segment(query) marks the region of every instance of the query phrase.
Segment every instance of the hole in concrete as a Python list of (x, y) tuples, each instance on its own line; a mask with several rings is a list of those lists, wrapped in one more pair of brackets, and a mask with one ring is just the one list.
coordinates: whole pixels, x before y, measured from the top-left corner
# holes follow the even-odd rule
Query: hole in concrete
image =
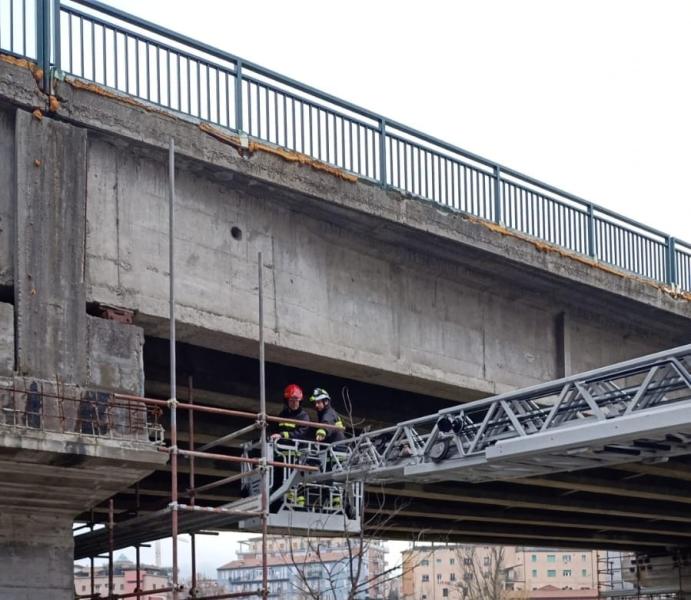
[(238, 227), (234, 225), (231, 229), (231, 235), (235, 240), (240, 241), (242, 238), (243, 234), (242, 230)]
[(0, 302), (10, 304), (14, 304), (14, 288), (11, 286), (0, 286)]

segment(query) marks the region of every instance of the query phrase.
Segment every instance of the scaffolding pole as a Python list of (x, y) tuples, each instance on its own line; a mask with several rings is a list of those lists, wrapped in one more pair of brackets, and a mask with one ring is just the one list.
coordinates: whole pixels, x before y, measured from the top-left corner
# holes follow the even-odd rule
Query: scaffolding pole
[(178, 470), (176, 406), (177, 402), (176, 377), (176, 348), (175, 285), (174, 250), (175, 214), (174, 210), (175, 196), (175, 141), (171, 138), (169, 144), (169, 246), (170, 320), (170, 395), (169, 399), (170, 413), (171, 441), (170, 455), (171, 469), (171, 479), (172, 563), (172, 570), (173, 600), (178, 600), (178, 513), (177, 509), (178, 499)]
[(266, 399), (265, 380), (265, 353), (264, 330), (263, 295), (263, 264), (262, 253), (258, 252), (258, 298), (259, 320), (259, 361), (260, 405), (261, 441), (261, 472), (262, 476), (261, 495), (262, 556), (262, 598), (266, 600), (269, 594), (268, 583), (267, 540), (269, 501), (269, 477), (267, 459), (268, 454), (267, 439)]

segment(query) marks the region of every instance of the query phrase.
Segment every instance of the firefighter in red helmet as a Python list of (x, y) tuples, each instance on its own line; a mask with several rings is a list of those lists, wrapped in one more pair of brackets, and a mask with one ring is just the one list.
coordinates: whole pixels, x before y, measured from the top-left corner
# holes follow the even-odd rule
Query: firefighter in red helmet
[[(310, 421), (309, 415), (301, 406), (301, 402), (303, 398), (303, 392), (299, 385), (293, 384), (288, 384), (284, 390), (284, 396), (285, 406), (278, 416), (287, 419), (293, 419), (303, 421)], [(271, 436), (271, 441), (277, 441), (282, 439), (289, 440), (304, 440), (309, 438), (309, 427), (289, 422), (279, 422), (275, 432)]]

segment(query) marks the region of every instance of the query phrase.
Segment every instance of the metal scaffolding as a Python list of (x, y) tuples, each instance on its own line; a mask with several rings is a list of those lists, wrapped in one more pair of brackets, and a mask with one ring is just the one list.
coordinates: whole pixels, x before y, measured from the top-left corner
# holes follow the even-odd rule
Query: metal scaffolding
[[(323, 454), (328, 445), (314, 442), (284, 442), (268, 444), (266, 428), (275, 423), (291, 423), (312, 428), (339, 429), (335, 426), (268, 415), (266, 409), (265, 362), (262, 254), (258, 253), (259, 390), (259, 411), (256, 413), (194, 404), (193, 379), (188, 377), (188, 403), (179, 402), (177, 396), (175, 306), (175, 147), (172, 139), (169, 146), (169, 167), (170, 355), (170, 395), (167, 401), (126, 394), (108, 395), (110, 407), (119, 403), (144, 415), (144, 430), (149, 440), (162, 452), (170, 454), (171, 492), (169, 505), (161, 510), (116, 523), (114, 500), (109, 500), (107, 528), (94, 531), (93, 514), (88, 533), (77, 536), (75, 558), (89, 557), (91, 572), (91, 592), (76, 598), (118, 600), (124, 598), (140, 598), (149, 594), (171, 592), (174, 600), (182, 600), (183, 589), (179, 581), (178, 535), (189, 532), (191, 539), (192, 582), (185, 598), (203, 600), (257, 596), (268, 598), (267, 540), (271, 503), (280, 501), (280, 510), (291, 514), (281, 522), (296, 527), (324, 526), (324, 517), (343, 516), (333, 527), (345, 532), (353, 528), (343, 509), (331, 509), (324, 515), (319, 504), (300, 509), (300, 513), (309, 513), (311, 520), (299, 519), (292, 525), (292, 514), (296, 506), (284, 499), (300, 474), (321, 471), (318, 464), (303, 464), (294, 457)], [(239, 592), (200, 597), (196, 589), (196, 534), (206, 529), (227, 527), (244, 520), (244, 528), (259, 529), (262, 537), (262, 588), (248, 592)], [(144, 543), (170, 536), (172, 541), (172, 584), (169, 588), (146, 590), (140, 589), (141, 575), (140, 549)], [(251, 420), (251, 424), (221, 437), (200, 447), (195, 448), (194, 412)], [(117, 595), (113, 590), (114, 549), (133, 545), (136, 550), (137, 590), (131, 593)], [(249, 496), (223, 506), (203, 506), (196, 503), (198, 493), (239, 480), (253, 480)], [(242, 471), (197, 487), (195, 479), (195, 460), (204, 458), (241, 465)], [(94, 557), (105, 551), (108, 558), (108, 596), (96, 593), (94, 587)], [(259, 434), (259, 442), (245, 444), (243, 454), (238, 456), (209, 452), (212, 448), (254, 432)], [(189, 444), (187, 449), (178, 447), (177, 410), (187, 410), (189, 415)], [(189, 461), (189, 487), (185, 490), (190, 503), (180, 503), (178, 462), (181, 457)], [(164, 410), (168, 410), (170, 419), (170, 445), (166, 447), (158, 419)], [(273, 473), (277, 469), (281, 470), (282, 485), (274, 485)], [(358, 501), (362, 500), (361, 483), (356, 481)], [(331, 487), (343, 488), (343, 484), (335, 483)], [(323, 484), (313, 484), (313, 488), (323, 488)]]

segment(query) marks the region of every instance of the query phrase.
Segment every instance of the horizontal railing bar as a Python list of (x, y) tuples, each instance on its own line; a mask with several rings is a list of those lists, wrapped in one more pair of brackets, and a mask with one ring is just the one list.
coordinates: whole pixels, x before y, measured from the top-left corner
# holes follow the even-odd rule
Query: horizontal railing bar
[[(61, 11), (72, 16), (80, 17), (115, 33), (119, 33), (137, 41), (145, 43), (162, 50), (168, 51), (212, 69), (218, 70), (234, 77), (236, 75), (236, 71), (228, 66), (217, 63), (210, 62), (209, 60), (197, 55), (189, 53), (184, 50), (147, 37), (140, 33), (125, 29), (112, 22), (106, 21), (88, 13), (80, 11), (77, 9), (61, 5)], [(85, 36), (83, 32), (76, 35), (76, 39), (84, 39), (91, 36)]]

